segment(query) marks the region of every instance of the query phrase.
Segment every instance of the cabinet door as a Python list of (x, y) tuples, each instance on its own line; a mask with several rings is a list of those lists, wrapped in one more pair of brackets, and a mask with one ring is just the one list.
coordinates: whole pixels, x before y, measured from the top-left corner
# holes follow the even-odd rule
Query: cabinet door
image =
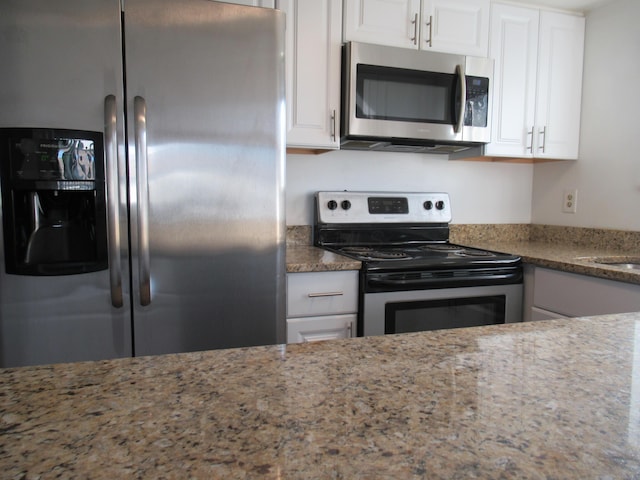
[(344, 42), (353, 41), (392, 46), (417, 49), (418, 45), (419, 31), (420, 0), (344, 0)]
[(484, 57), (488, 55), (490, 0), (423, 0), (420, 31), (420, 49)]
[(354, 314), (338, 315), (287, 319), (287, 343), (294, 343), (309, 342), (352, 337), (357, 316)]
[(570, 318), (555, 312), (550, 311), (536, 307), (531, 307), (530, 321), (539, 321), (556, 319), (565, 318)]
[(551, 312), (555, 312), (571, 317), (632, 312), (640, 311), (640, 285), (631, 284), (622, 282), (544, 268), (536, 267), (534, 277), (533, 307)]
[(275, 0), (225, 0), (226, 3), (240, 4), (241, 5), (261, 7), (268, 8), (274, 8)]
[(492, 142), (485, 147), (486, 155), (526, 157), (533, 156), (533, 141), (536, 86), (539, 10), (509, 5), (493, 4), (491, 14), (490, 56), (495, 62), (493, 83)]
[(342, 9), (341, 0), (280, 0), (279, 4), (282, 11), (286, 12), (286, 59), (287, 133), (287, 147), (339, 149), (341, 29)]
[(543, 158), (565, 158), (574, 159), (578, 157), (583, 61), (585, 18), (553, 12), (542, 11), (540, 15), (539, 49), (537, 97), (536, 108), (535, 156)]

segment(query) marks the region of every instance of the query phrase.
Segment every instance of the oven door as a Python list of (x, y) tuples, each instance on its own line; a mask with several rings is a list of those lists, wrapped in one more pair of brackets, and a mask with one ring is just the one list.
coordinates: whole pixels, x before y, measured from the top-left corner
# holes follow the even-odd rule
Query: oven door
[(487, 325), (518, 322), (522, 321), (522, 302), (523, 288), (521, 284), (487, 286), (370, 293), (364, 294), (359, 317), (358, 334), (365, 336)]

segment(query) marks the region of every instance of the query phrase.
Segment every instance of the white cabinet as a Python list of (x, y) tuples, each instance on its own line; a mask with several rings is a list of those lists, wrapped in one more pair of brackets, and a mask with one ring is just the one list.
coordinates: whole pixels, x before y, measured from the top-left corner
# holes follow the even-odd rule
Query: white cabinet
[(417, 49), (419, 41), (420, 13), (420, 0), (344, 0), (344, 42), (354, 41), (400, 47)]
[(423, 0), (422, 11), (422, 23), (420, 31), (420, 41), (421, 49), (484, 57), (488, 56), (488, 46), (490, 11), (490, 0)]
[(542, 11), (540, 21), (536, 106), (536, 115), (534, 135), (534, 156), (542, 158), (561, 158), (576, 159), (578, 156), (584, 47), (585, 18), (581, 17)]
[(610, 314), (640, 311), (640, 285), (633, 284), (538, 267), (529, 267), (529, 271), (533, 275), (525, 277), (525, 282), (532, 281), (529, 304), (525, 305), (528, 315), (525, 319), (530, 320)]
[(357, 317), (358, 289), (358, 271), (340, 271), (338, 272), (319, 272), (291, 273), (287, 274), (287, 343), (294, 343), (351, 337), (355, 335), (355, 330)]
[(275, 4), (275, 0), (223, 0), (227, 3), (239, 4), (241, 5), (261, 7), (268, 8), (274, 8)]
[(302, 148), (339, 149), (341, 40), (342, 4), (340, 0), (279, 0), (279, 7), (286, 15), (286, 89), (287, 111), (287, 148)]
[(287, 320), (287, 343), (301, 343), (334, 339), (351, 338), (354, 332), (356, 317), (355, 313), (346, 315), (329, 315), (316, 317), (302, 318), (292, 318)]
[(576, 159), (578, 155), (580, 120), (585, 20), (580, 16), (497, 3), (492, 4), (489, 54), (495, 61), (492, 111), (492, 142), (485, 147), (486, 156), (522, 157), (560, 159)]
[(400, 47), (487, 57), (488, 46), (490, 0), (344, 0), (344, 41), (354, 41)]

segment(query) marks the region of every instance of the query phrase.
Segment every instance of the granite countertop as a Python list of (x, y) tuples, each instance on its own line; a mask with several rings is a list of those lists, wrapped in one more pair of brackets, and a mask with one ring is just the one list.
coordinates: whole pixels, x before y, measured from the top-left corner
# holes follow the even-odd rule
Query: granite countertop
[(600, 260), (615, 259), (621, 261), (640, 261), (640, 252), (602, 247), (568, 245), (539, 241), (523, 241), (473, 240), (464, 244), (470, 246), (517, 255), (526, 263), (573, 273), (587, 275), (630, 283), (640, 284), (640, 269), (630, 269), (620, 266), (597, 263), (593, 260)]
[(288, 245), (286, 251), (286, 269), (288, 273), (351, 270), (359, 270), (361, 266), (361, 262), (317, 247), (306, 245)]
[[(631, 283), (640, 284), (640, 270), (598, 263), (593, 260), (608, 259), (623, 261), (640, 262), (640, 232), (540, 225), (482, 225), (452, 225), (452, 242), (484, 249), (514, 254), (522, 257), (525, 263), (581, 274)], [(303, 272), (360, 269), (360, 262), (308, 245), (311, 241), (311, 226), (293, 226), (288, 228), (288, 236), (293, 242), (287, 246), (287, 272)]]
[[(640, 261), (640, 252), (636, 255), (632, 252), (615, 249), (569, 245), (539, 241), (520, 241), (480, 240), (476, 239), (461, 242), (468, 246), (517, 255), (526, 263), (558, 270), (636, 284), (640, 284), (640, 269), (630, 269), (620, 266), (595, 263), (594, 260), (614, 258), (621, 261)], [(296, 245), (287, 247), (287, 273), (302, 272), (348, 270), (358, 270), (361, 266), (361, 262), (316, 247)]]
[(640, 478), (640, 313), (361, 338), (315, 343), (247, 348), (0, 370), (0, 468), (4, 479), (81, 478), (103, 479), (126, 478), (322, 479), (523, 478)]

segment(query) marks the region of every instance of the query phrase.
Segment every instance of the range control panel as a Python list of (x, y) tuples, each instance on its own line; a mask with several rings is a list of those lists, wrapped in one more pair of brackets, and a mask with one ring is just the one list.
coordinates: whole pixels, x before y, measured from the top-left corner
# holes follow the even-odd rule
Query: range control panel
[(374, 223), (449, 223), (451, 219), (451, 211), (448, 193), (428, 193), (412, 192), (408, 193), (386, 192), (359, 192), (343, 191), (341, 192), (320, 192), (316, 194), (317, 217), (319, 223), (361, 223), (365, 224)]

